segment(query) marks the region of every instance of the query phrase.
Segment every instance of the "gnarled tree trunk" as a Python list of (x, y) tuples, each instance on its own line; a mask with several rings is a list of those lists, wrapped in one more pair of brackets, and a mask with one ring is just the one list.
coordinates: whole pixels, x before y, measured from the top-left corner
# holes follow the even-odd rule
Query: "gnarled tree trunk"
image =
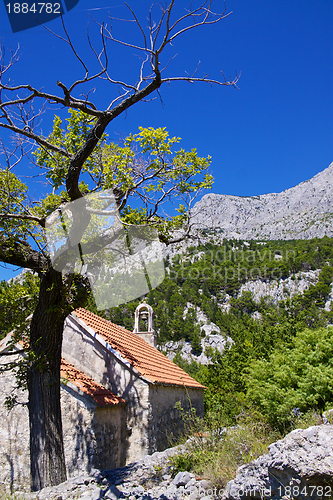
[(60, 369), (63, 326), (67, 314), (65, 301), (62, 295), (63, 286), (61, 273), (50, 269), (41, 274), (41, 282), (38, 305), (33, 315), (30, 332), (30, 347), (34, 357), (28, 371), (30, 434), (31, 482), (31, 490), (36, 491), (47, 486), (54, 486), (66, 480), (66, 472), (63, 443), (60, 398)]

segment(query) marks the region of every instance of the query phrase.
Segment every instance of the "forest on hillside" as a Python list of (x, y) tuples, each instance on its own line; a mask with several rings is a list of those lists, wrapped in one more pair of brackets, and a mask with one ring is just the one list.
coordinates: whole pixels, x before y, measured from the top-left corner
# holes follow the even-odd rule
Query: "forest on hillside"
[[(200, 308), (211, 322), (217, 326), (224, 335), (233, 341), (223, 353), (211, 351), (211, 364), (206, 366), (185, 362), (179, 352), (173, 360), (208, 388), (205, 395), (206, 415), (220, 421), (220, 425), (232, 424), (243, 411), (254, 411), (278, 428), (289, 428), (296, 415), (315, 409), (321, 412), (333, 405), (333, 328), (326, 328), (333, 320), (333, 311), (323, 308), (332, 290), (333, 272), (333, 240), (327, 237), (320, 239), (289, 241), (252, 241), (226, 240), (219, 246), (212, 243), (188, 248), (186, 253), (178, 255), (167, 261), (167, 276), (162, 284), (145, 298), (153, 308), (159, 344), (183, 339), (191, 342), (194, 353), (199, 354), (201, 349), (200, 338), (204, 333), (197, 320), (196, 307)], [(246, 282), (259, 280), (266, 283), (289, 279), (295, 280), (295, 286), (303, 274), (311, 270), (318, 270), (318, 280), (304, 291), (290, 296), (286, 290), (285, 299), (277, 301), (269, 296), (256, 300), (250, 291), (240, 292), (241, 286)], [(132, 330), (134, 310), (139, 302), (135, 301), (108, 311), (108, 317), (114, 322)], [(229, 308), (222, 307), (228, 297)]]
[[(243, 411), (253, 412), (276, 428), (288, 428), (296, 415), (312, 410), (322, 412), (333, 405), (333, 328), (328, 327), (333, 321), (332, 307), (324, 307), (332, 291), (333, 271), (333, 239), (325, 237), (321, 239), (290, 241), (254, 241), (224, 240), (220, 246), (213, 243), (190, 247), (184, 253), (166, 259), (166, 276), (162, 284), (144, 298), (154, 309), (154, 324), (160, 348), (168, 341), (186, 340), (191, 342), (193, 352), (198, 355), (202, 349), (200, 341), (205, 334), (197, 318), (198, 307), (229, 341), (224, 352), (212, 351), (207, 353), (212, 361), (207, 366), (183, 360), (180, 351), (173, 360), (207, 387), (205, 398), (207, 419), (213, 420), (220, 426), (233, 424)], [(26, 319), (36, 306), (37, 276), (27, 273), (19, 280), (0, 283), (0, 305), (1, 337), (15, 328), (22, 332), (27, 324)], [(286, 288), (283, 301), (268, 295), (259, 299), (250, 291), (239, 291), (246, 282), (259, 280), (265, 283), (279, 282), (288, 278), (294, 281), (296, 286), (303, 273), (318, 270), (318, 279), (304, 291), (290, 296)], [(91, 298), (86, 308), (128, 329), (133, 331), (134, 315), (139, 299), (102, 312), (97, 310)]]

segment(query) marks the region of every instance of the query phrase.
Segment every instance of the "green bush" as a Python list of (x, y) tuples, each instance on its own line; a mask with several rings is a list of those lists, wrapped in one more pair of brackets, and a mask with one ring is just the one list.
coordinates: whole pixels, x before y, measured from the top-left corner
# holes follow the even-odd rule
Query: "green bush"
[(305, 412), (311, 409), (318, 409), (322, 412), (333, 400), (333, 328), (329, 327), (315, 330), (307, 329), (297, 334), (288, 345), (280, 346), (274, 350), (268, 359), (253, 360), (250, 365), (246, 379), (248, 401), (257, 406), (261, 413), (272, 425), (276, 425), (281, 428), (290, 424), (296, 414)]

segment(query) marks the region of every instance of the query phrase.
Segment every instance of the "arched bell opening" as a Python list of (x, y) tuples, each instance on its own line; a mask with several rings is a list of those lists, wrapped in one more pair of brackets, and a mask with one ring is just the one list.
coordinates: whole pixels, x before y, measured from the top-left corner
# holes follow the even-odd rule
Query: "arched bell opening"
[(135, 313), (135, 318), (134, 333), (140, 336), (147, 342), (152, 346), (156, 347), (156, 334), (153, 328), (153, 310), (151, 306), (145, 302), (143, 302), (137, 306)]

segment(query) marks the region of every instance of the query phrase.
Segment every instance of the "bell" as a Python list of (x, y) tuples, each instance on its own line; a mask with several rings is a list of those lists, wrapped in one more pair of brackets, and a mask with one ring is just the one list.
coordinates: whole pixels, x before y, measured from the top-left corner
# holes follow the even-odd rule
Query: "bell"
[(141, 318), (145, 321), (147, 321), (148, 317), (148, 311), (142, 311), (140, 314)]

